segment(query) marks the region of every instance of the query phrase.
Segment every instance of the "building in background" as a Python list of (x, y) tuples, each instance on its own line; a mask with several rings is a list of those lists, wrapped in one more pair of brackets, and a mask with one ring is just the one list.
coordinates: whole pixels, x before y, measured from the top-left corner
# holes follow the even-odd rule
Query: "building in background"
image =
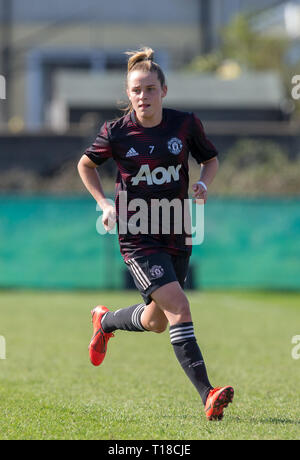
[[(165, 103), (169, 108), (195, 112), (201, 119), (212, 122), (230, 123), (235, 122), (249, 122), (282, 121), (283, 117), (282, 107), (285, 97), (283, 85), (278, 75), (272, 72), (250, 73), (242, 74), (238, 79), (225, 79), (209, 74), (197, 75), (185, 72), (179, 73), (170, 70), (167, 75), (168, 94)], [(114, 118), (120, 114), (117, 109), (117, 101), (126, 102), (125, 82), (124, 74), (118, 72), (112, 73), (92, 74), (86, 71), (74, 72), (67, 70), (58, 71), (53, 80), (53, 87), (51, 109), (52, 128), (58, 130), (71, 124), (85, 123), (94, 120), (98, 125), (108, 119)]]
[[(108, 2), (101, 0), (86, 0), (84, 3), (78, 0), (52, 0), (51, 4), (37, 0), (0, 0), (0, 16), (2, 43), (2, 60), (1, 73), (8, 74), (7, 101), (2, 105), (6, 111), (2, 115), (2, 122), (7, 120), (11, 129), (17, 131), (23, 127), (30, 130), (39, 130), (46, 127), (59, 128), (62, 132), (68, 125), (68, 118), (63, 100), (57, 100), (57, 76), (62, 74), (80, 77), (82, 73), (91, 76), (91, 81), (100, 74), (103, 80), (108, 73), (125, 70), (125, 51), (147, 44), (156, 50), (156, 59), (168, 73), (178, 71), (195, 56), (218, 46), (220, 38), (220, 29), (239, 12), (251, 12), (263, 10), (264, 18), (259, 22), (263, 27), (269, 16), (270, 7), (281, 8), (285, 24), (289, 24), (288, 31), (296, 32), (298, 26), (292, 23), (297, 15), (291, 13), (291, 3), (272, 0), (153, 0), (149, 2), (112, 0)], [(89, 113), (95, 106), (86, 108)], [(95, 100), (100, 99), (101, 95), (95, 95)], [(80, 93), (84, 94), (86, 88), (82, 88)], [(294, 8), (297, 2), (293, 2)]]

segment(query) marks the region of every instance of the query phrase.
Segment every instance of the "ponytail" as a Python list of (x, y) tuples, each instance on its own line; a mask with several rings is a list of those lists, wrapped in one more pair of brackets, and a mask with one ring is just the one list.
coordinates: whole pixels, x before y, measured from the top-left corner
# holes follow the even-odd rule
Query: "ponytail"
[(150, 67), (154, 57), (154, 52), (151, 48), (147, 47), (145, 47), (137, 51), (129, 51), (125, 53), (126, 55), (130, 56), (128, 60), (127, 70), (127, 74), (129, 74), (134, 68), (137, 63), (141, 62), (145, 62), (145, 63), (149, 62), (150, 63), (145, 65), (149, 67)]

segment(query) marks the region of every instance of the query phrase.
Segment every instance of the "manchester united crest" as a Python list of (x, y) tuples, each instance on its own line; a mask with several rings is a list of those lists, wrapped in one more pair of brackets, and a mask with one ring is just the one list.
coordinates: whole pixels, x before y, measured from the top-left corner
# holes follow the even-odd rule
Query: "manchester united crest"
[(175, 155), (178, 155), (181, 151), (183, 146), (182, 141), (178, 138), (174, 137), (168, 141), (168, 148), (171, 153)]
[(164, 275), (164, 271), (163, 267), (157, 265), (153, 265), (150, 270), (150, 274), (153, 279), (156, 279), (162, 277)]

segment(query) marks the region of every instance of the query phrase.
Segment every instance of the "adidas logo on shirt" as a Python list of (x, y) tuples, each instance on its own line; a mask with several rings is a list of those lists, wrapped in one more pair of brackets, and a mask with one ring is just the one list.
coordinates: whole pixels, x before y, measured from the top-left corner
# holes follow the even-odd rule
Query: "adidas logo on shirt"
[(139, 153), (132, 147), (133, 148), (129, 148), (131, 149), (126, 153), (126, 157), (131, 157), (139, 155)]

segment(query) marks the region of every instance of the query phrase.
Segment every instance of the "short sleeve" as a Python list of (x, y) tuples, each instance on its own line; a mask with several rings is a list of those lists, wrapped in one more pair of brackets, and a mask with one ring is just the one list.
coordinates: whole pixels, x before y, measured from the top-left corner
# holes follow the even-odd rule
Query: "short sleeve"
[(112, 157), (112, 149), (109, 137), (109, 130), (106, 121), (102, 126), (93, 144), (84, 152), (95, 164), (100, 165), (106, 161), (107, 159)]
[(219, 154), (211, 141), (207, 138), (202, 124), (200, 120), (192, 112), (191, 116), (190, 127), (188, 139), (188, 144), (191, 155), (194, 157), (199, 164), (209, 160), (213, 158)]

